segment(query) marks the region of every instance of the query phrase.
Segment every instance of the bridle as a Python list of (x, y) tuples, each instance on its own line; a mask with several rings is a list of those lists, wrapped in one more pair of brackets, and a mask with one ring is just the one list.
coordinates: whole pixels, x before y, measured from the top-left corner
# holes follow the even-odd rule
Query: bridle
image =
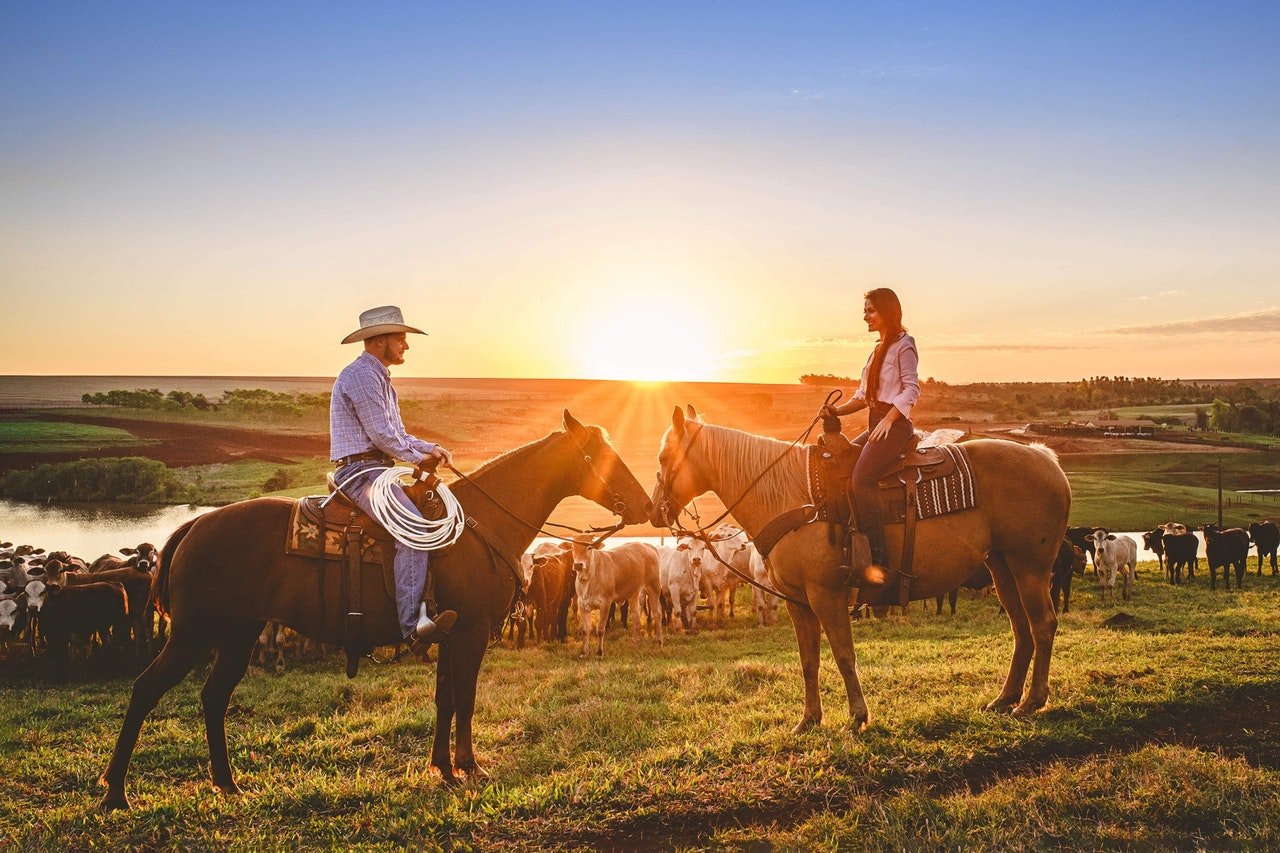
[(690, 459), (690, 450), (697, 439), (701, 434), (704, 427), (700, 424), (695, 431), (686, 428), (686, 432), (691, 433), (688, 442), (677, 446), (677, 454), (675, 462), (670, 465), (665, 476), (661, 464), (657, 473), (657, 493), (654, 497), (658, 499), (663, 519), (668, 520), (673, 527), (678, 523), (679, 513), (685, 510), (682, 505), (673, 515), (671, 512), (673, 497), (671, 493), (671, 486), (678, 476), (681, 469)]
[[(701, 423), (685, 444), (677, 447), (677, 459), (669, 468), (668, 474), (664, 476), (661, 464), (657, 476), (657, 487), (655, 494), (668, 525), (676, 535), (706, 536), (706, 531), (729, 516), (766, 474), (781, 462), (794, 447), (807, 440), (813, 429), (823, 417), (821, 410), (804, 431), (785, 448), (774, 461), (767, 466), (749, 483), (740, 496), (713, 521), (694, 530), (688, 530), (679, 525), (679, 514), (688, 511), (682, 506), (674, 514), (670, 512), (673, 500), (670, 487), (677, 477), (682, 466), (687, 462), (691, 464), (690, 451), (694, 443), (705, 427)], [(841, 395), (840, 390), (833, 390), (827, 397), (826, 405), (832, 405)], [(691, 513), (697, 523), (701, 521)]]
[(596, 467), (594, 458), (583, 443), (579, 441), (577, 435), (569, 432), (580, 452), (583, 460), (594, 477), (598, 480), (610, 497), (611, 504), (610, 508), (618, 518), (624, 517), (629, 507), (624, 497), (614, 489)]

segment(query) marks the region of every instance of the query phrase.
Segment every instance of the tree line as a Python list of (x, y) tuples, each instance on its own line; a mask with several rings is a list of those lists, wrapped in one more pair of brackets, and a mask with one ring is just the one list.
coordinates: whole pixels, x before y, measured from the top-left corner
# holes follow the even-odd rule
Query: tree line
[(122, 408), (169, 411), (191, 410), (278, 416), (299, 416), (311, 410), (328, 410), (331, 393), (298, 393), (276, 392), (261, 388), (247, 389), (242, 388), (225, 391), (219, 398), (210, 401), (205, 394), (173, 389), (166, 394), (157, 389), (118, 389), (102, 392), (82, 394), (81, 401), (87, 404)]

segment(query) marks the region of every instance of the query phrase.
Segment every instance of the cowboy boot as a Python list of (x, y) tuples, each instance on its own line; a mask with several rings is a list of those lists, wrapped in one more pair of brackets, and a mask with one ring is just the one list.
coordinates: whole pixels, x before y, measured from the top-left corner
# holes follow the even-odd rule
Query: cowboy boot
[(418, 641), (437, 642), (450, 631), (457, 619), (457, 613), (451, 609), (439, 612), (433, 620), (427, 613), (427, 606), (424, 601), (420, 606), (420, 614), (413, 633), (413, 638)]
[(865, 563), (861, 560), (853, 560), (849, 580), (849, 586), (878, 588), (885, 585), (889, 575), (886, 556), (885, 535), (883, 521), (877, 507), (867, 508), (855, 501), (854, 509), (858, 524), (858, 530), (851, 533), (849, 550), (856, 550), (857, 537), (865, 536), (869, 558)]
[[(428, 569), (424, 588), (423, 601), (420, 605), (420, 615), (413, 633), (413, 638), (418, 641), (429, 642), (437, 642), (450, 631), (457, 619), (457, 612), (450, 610), (436, 612), (435, 589), (435, 575)], [(434, 619), (428, 614), (435, 613)]]

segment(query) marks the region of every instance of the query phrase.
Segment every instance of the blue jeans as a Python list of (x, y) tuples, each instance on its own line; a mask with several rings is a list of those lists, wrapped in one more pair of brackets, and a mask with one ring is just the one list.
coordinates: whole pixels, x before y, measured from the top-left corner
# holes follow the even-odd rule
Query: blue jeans
[(891, 407), (886, 404), (879, 404), (869, 409), (868, 429), (851, 441), (863, 447), (851, 477), (859, 530), (867, 535), (873, 547), (884, 549), (884, 526), (879, 497), (878, 481), (892, 463), (894, 459), (902, 453), (914, 432), (912, 422), (905, 418), (899, 418), (893, 422), (886, 437), (876, 441), (869, 441), (870, 432), (888, 412)]
[[(409, 548), (396, 541), (394, 566), (397, 611), (402, 630), (402, 636), (408, 636), (415, 628), (426, 582), (428, 565), (428, 552)], [(368, 460), (349, 464), (338, 469), (334, 475), (343, 492), (368, 514), (373, 517), (370, 495), (371, 484), (386, 467), (384, 463)], [(390, 489), (400, 503), (421, 518), (421, 513), (398, 484)]]

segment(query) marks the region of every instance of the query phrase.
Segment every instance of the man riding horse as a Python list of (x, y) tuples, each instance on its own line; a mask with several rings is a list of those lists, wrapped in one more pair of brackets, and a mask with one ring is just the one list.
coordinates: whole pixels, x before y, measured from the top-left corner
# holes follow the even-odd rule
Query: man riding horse
[[(360, 313), (360, 328), (342, 339), (343, 345), (363, 340), (364, 351), (338, 375), (333, 388), (330, 413), (331, 459), (337, 467), (334, 477), (344, 493), (373, 517), (370, 489), (373, 480), (397, 459), (416, 464), (431, 458), (451, 465), (451, 454), (442, 446), (416, 438), (405, 430), (388, 368), (404, 363), (404, 353), (408, 351), (407, 333), (427, 334), (406, 324), (398, 306), (383, 306)], [(428, 585), (428, 553), (396, 542), (394, 566), (397, 611), (404, 640), (436, 641), (450, 630), (458, 615), (450, 609), (431, 617), (423, 597)], [(390, 490), (406, 511), (420, 518), (421, 512), (397, 483)]]

